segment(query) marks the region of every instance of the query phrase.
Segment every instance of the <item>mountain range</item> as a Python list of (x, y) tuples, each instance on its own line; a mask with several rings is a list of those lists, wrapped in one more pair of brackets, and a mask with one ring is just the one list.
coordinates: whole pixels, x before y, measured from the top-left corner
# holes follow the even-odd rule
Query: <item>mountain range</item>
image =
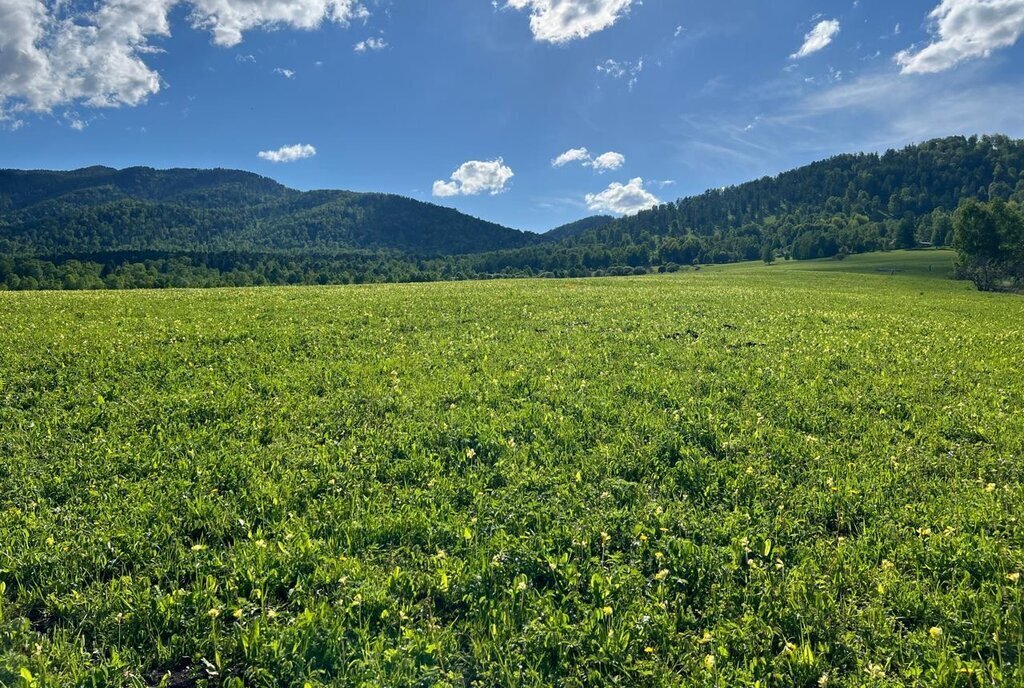
[(766, 257), (819, 258), (849, 252), (948, 244), (952, 233), (950, 215), (964, 199), (1024, 198), (1024, 142), (1001, 136), (942, 138), (886, 153), (841, 155), (774, 176), (664, 204), (630, 217), (591, 216), (541, 235), (508, 228), (447, 208), (396, 195), (329, 190), (297, 191), (249, 171), (92, 167), (71, 171), (0, 170), (0, 288), (198, 285), (418, 280), (528, 275), (574, 276)]

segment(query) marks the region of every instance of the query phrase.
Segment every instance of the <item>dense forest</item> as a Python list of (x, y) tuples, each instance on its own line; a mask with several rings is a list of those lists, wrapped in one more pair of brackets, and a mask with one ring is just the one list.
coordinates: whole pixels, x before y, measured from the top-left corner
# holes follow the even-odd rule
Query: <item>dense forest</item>
[[(696, 264), (759, 260), (824, 258), (871, 251), (955, 244), (955, 218), (984, 210), (1000, 217), (976, 231), (1001, 235), (1020, 231), (1018, 204), (1024, 200), (1024, 142), (1001, 136), (940, 139), (883, 154), (842, 155), (775, 176), (686, 198), (626, 218), (593, 217), (538, 235), (502, 227), (445, 208), (397, 196), (336, 191), (298, 192), (254, 174), (227, 170), (173, 170), (89, 168), (72, 172), (0, 171), (0, 289), (107, 288), (416, 281), (531, 276), (560, 277), (669, 271)], [(972, 254), (960, 240), (962, 276), (990, 275), (982, 288), (1007, 283), (1016, 259)]]
[(359, 250), (400, 251), (425, 256), (448, 255), (528, 246), (539, 241), (538, 236), (479, 220), (447, 208), (389, 194), (330, 191), (298, 192), (252, 173), (227, 170), (155, 170), (147, 168), (114, 169), (97, 167), (70, 172), (0, 171), (0, 254), (70, 256), (77, 254), (150, 251), (179, 252), (300, 252), (311, 254)]

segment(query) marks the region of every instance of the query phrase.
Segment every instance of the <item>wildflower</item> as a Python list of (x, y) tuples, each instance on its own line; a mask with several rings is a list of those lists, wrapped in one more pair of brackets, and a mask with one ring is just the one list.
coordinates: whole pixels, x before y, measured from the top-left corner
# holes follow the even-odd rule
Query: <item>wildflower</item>
[(196, 552), (204, 551), (208, 547), (204, 544), (196, 544), (191, 547), (191, 551)]
[(929, 635), (932, 639), (937, 640), (941, 638), (943, 634), (942, 628), (933, 626), (928, 631)]
[(1018, 571), (1010, 574), (1007, 574), (1006, 578), (1011, 582), (1015, 584), (1019, 582), (1021, 575)]
[(271, 609), (267, 611), (267, 617), (271, 619), (276, 618), (277, 614), (276, 610)]
[(606, 532), (602, 532), (601, 534), (601, 538), (602, 542), (606, 544), (611, 540), (611, 536)]
[(996, 485), (993, 483), (988, 483), (985, 488), (985, 492), (989, 493), (993, 493), (996, 489)]
[(221, 611), (220, 609), (215, 607), (216, 608), (212, 608), (208, 611), (208, 615), (212, 618), (216, 619), (220, 615)]
[(830, 676), (826, 671), (818, 680), (818, 686), (822, 688), (826, 687), (830, 682)]
[(714, 655), (709, 654), (704, 657), (704, 664), (705, 668), (709, 671), (713, 670), (716, 664), (716, 660)]
[(652, 646), (648, 646), (644, 648), (644, 652), (647, 654), (655, 654), (655, 650)]
[(645, 534), (641, 534), (639, 537), (640, 542), (647, 542), (648, 538), (649, 537)]
[(518, 592), (522, 592), (526, 590), (528, 586), (526, 580), (521, 578), (516, 584), (516, 589)]
[(668, 577), (669, 573), (668, 569), (662, 569), (655, 575), (655, 579), (659, 581), (664, 581)]
[(613, 614), (613, 608), (610, 606), (603, 606), (602, 611), (605, 616), (609, 616)]
[(243, 610), (240, 608), (234, 610), (233, 614), (232, 614), (235, 619), (241, 619), (243, 615)]
[(472, 448), (467, 448), (466, 453), (466, 457), (469, 459), (473, 459), (476, 455), (476, 451)]
[(885, 678), (886, 674), (884, 668), (879, 665), (874, 663), (869, 663), (866, 669), (866, 672), (870, 678), (878, 680)]

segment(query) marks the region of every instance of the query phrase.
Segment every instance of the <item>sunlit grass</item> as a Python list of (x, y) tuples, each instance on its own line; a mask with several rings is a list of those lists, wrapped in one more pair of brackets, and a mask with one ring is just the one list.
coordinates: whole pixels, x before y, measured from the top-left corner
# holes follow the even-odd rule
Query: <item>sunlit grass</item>
[(0, 685), (177, 685), (312, 686), (677, 686), (968, 686), (1021, 684), (1024, 436), (1024, 299), (984, 294), (921, 269), (950, 255), (916, 251), (811, 264), (747, 265), (641, 278), (209, 291), (0, 294), (0, 586)]

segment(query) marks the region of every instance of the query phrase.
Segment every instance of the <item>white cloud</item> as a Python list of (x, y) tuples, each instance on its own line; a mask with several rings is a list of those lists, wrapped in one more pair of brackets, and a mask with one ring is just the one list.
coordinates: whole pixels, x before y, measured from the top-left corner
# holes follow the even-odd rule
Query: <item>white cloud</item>
[(292, 70), (278, 67), (273, 70), (275, 74), (282, 76), (287, 79), (293, 79), (296, 73)]
[(603, 63), (597, 65), (596, 70), (601, 73), (615, 79), (619, 79), (628, 78), (628, 86), (631, 91), (636, 84), (639, 76), (645, 67), (644, 58), (641, 58), (635, 62), (627, 61), (617, 61), (610, 58)]
[(597, 194), (587, 194), (585, 198), (588, 209), (600, 212), (610, 212), (623, 215), (631, 215), (662, 203), (656, 196), (645, 189), (643, 179), (638, 177), (631, 180), (625, 185), (617, 182), (613, 183), (605, 190)]
[(372, 37), (355, 44), (354, 49), (355, 52), (377, 51), (385, 49), (390, 45), (382, 38), (378, 38)]
[(625, 163), (625, 156), (616, 152), (607, 152), (595, 157), (586, 148), (582, 147), (568, 150), (552, 160), (552, 167), (559, 168), (571, 163), (579, 162), (582, 166), (591, 168), (601, 173), (621, 168)]
[(568, 150), (552, 160), (552, 167), (558, 168), (574, 162), (581, 162), (585, 163), (591, 161), (591, 156), (589, 152), (586, 148), (577, 148)]
[(818, 23), (810, 32), (806, 34), (804, 42), (800, 49), (790, 57), (793, 59), (800, 59), (806, 57), (823, 49), (829, 45), (839, 33), (841, 28), (839, 20), (823, 20)]
[(898, 53), (895, 59), (904, 74), (942, 72), (965, 60), (988, 57), (993, 51), (1011, 46), (1024, 34), (1024, 0), (943, 0), (928, 16), (933, 23), (934, 41), (920, 50), (909, 49)]
[(616, 170), (622, 167), (625, 163), (625, 158), (622, 154), (615, 152), (608, 152), (594, 158), (588, 165), (598, 172), (602, 172)]
[(170, 36), (169, 12), (178, 5), (188, 5), (191, 26), (211, 31), (215, 45), (237, 46), (244, 31), (255, 28), (288, 27), (298, 29), (314, 29), (325, 20), (341, 24), (367, 16), (367, 10), (356, 0), (122, 0), (104, 0), (85, 10), (91, 4), (41, 0), (0, 0), (0, 114), (25, 111), (48, 112), (57, 107), (81, 102), (90, 107), (136, 106), (163, 88), (160, 75), (145, 63), (145, 56), (162, 50), (150, 41)]
[[(354, 20), (366, 18), (369, 14), (366, 8), (357, 0), (254, 0), (189, 0), (192, 10), (190, 17), (194, 27), (210, 30), (215, 44), (223, 46), (234, 46), (241, 42), (243, 32), (260, 27), (287, 27), (296, 29), (311, 30), (318, 28), (325, 20), (345, 26)], [(175, 0), (158, 0), (154, 3), (175, 4)], [(149, 4), (144, 0), (126, 0), (140, 5)]]
[(257, 154), (259, 158), (275, 163), (287, 163), (294, 162), (301, 159), (311, 158), (317, 154), (317, 150), (314, 146), (306, 144), (295, 144), (297, 145), (285, 146), (275, 150), (262, 151)]
[(530, 24), (535, 40), (556, 43), (562, 43), (576, 39), (581, 39), (612, 26), (623, 16), (628, 13), (633, 0), (508, 0), (506, 6), (518, 10), (527, 10), (531, 12)]
[(507, 190), (507, 185), (514, 176), (512, 169), (504, 164), (503, 158), (499, 158), (491, 161), (469, 161), (460, 166), (451, 176), (449, 181), (437, 180), (433, 186), (433, 195), (437, 197), (450, 197), (460, 195), (477, 195), (486, 192), (492, 195), (500, 194)]

